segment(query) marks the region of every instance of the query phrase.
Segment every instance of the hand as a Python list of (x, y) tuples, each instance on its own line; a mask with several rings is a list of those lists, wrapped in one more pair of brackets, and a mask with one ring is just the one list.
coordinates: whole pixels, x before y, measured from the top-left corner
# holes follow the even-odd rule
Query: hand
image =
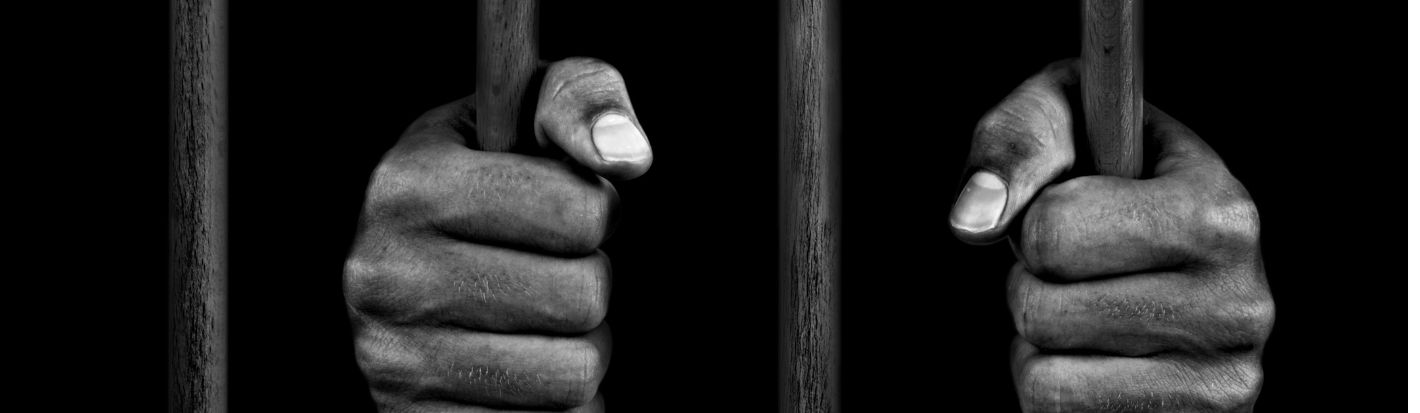
[(609, 303), (611, 270), (607, 256), (597, 249), (613, 230), (619, 196), (605, 177), (631, 179), (644, 173), (652, 162), (651, 150), (630, 103), (620, 74), (607, 64), (589, 59), (568, 59), (549, 66), (538, 99), (535, 119), (538, 153), (566, 155), (563, 159), (521, 154), (478, 151), (471, 97), (432, 110), (414, 122), (384, 158), (371, 177), (358, 234), (344, 271), (345, 294), (353, 324), (358, 362), (382, 411), (484, 411), (491, 409), (563, 409), (601, 411), (597, 388), (610, 360), (610, 334), (602, 321)]
[(1145, 176), (1138, 180), (1106, 176), (1082, 176), (1055, 183), (1075, 163), (1075, 136), (1083, 128), (1073, 122), (1072, 108), (1078, 108), (1078, 63), (1068, 61), (1055, 64), (1026, 82), (981, 120), (974, 135), (967, 171), (969, 177), (950, 217), (954, 233), (965, 242), (982, 244), (1010, 236), (1019, 261), (1010, 271), (1009, 302), (1019, 336), (1014, 344), (1012, 366), (1023, 411), (1250, 411), (1263, 382), (1259, 356), (1273, 323), (1274, 309), (1258, 246), (1258, 213), (1248, 194), (1213, 151), (1188, 128), (1146, 103), (1144, 123)]

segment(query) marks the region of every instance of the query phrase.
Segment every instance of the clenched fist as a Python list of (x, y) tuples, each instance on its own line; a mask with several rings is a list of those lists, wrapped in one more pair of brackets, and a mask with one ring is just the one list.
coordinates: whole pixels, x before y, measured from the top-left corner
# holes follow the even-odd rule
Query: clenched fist
[(354, 329), (358, 362), (382, 411), (407, 412), (570, 409), (574, 411), (601, 411), (597, 389), (610, 360), (610, 334), (603, 320), (608, 308), (612, 270), (607, 256), (597, 249), (615, 227), (618, 195), (606, 178), (631, 179), (643, 174), (653, 161), (650, 147), (633, 110), (620, 74), (607, 64), (589, 59), (568, 59), (548, 67), (537, 102), (535, 125), (536, 153), (499, 153), (480, 151), (471, 97), (431, 110), (412, 124), (371, 176), (357, 236), (344, 272), (345, 293)]
[(1011, 363), (1021, 404), (1026, 412), (1204, 411), (1213, 412), (1250, 411), (1262, 384), (1260, 354), (1273, 323), (1274, 308), (1260, 257), (1258, 213), (1247, 192), (1204, 141), (1183, 125), (1149, 104), (1144, 109), (1145, 173), (1139, 180), (1097, 175), (1058, 181), (1074, 164), (1078, 115), (1078, 66), (1074, 60), (1055, 64), (1026, 82), (981, 120), (974, 135), (964, 187), (949, 217), (955, 234), (968, 243), (990, 243), (1009, 236), (1019, 261), (1011, 270), (1008, 295), (1018, 334)]

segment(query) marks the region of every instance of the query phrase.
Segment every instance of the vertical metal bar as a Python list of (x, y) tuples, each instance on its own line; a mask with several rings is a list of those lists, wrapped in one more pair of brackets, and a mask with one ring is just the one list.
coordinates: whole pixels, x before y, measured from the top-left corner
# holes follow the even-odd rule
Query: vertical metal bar
[(1133, 178), (1140, 176), (1142, 169), (1142, 66), (1140, 62), (1140, 49), (1138, 15), (1139, 9), (1137, 0), (1082, 0), (1082, 90), (1086, 127), (1096, 169), (1102, 174)]
[(171, 0), (170, 21), (169, 183), (168, 346), (168, 411), (173, 412), (224, 412), (227, 408), (227, 147), (227, 0)]
[(526, 92), (537, 70), (538, 58), (537, 1), (503, 0), (479, 0), (477, 14), (476, 89), (476, 119), (480, 149), (491, 151), (508, 151), (516, 144), (523, 119), (522, 111), (529, 96)]
[(839, 127), (837, 10), (835, 0), (782, 0), (780, 10), (780, 131), (779, 152), (780, 196), (779, 200), (780, 238), (779, 248), (780, 378), (780, 412), (838, 412), (839, 320), (840, 206)]

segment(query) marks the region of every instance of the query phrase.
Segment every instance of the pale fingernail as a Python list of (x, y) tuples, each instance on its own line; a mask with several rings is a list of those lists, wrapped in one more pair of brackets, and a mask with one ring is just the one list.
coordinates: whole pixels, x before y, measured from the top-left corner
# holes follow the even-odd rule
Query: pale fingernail
[(592, 129), (592, 137), (594, 145), (602, 158), (609, 161), (637, 161), (645, 158), (649, 155), (650, 149), (649, 144), (635, 124), (627, 116), (612, 113), (601, 116), (595, 122)]
[(1004, 181), (998, 175), (982, 170), (973, 175), (959, 196), (950, 218), (952, 226), (968, 232), (981, 232), (994, 228), (998, 223), (1006, 203), (1007, 193)]

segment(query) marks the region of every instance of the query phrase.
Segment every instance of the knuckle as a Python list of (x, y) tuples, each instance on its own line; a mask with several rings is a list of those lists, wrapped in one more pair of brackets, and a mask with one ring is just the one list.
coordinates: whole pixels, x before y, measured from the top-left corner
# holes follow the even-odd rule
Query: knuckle
[(1007, 103), (1001, 105), (997, 114), (997, 119), (1005, 120), (1004, 124), (1012, 126), (1010, 129), (1022, 136), (1032, 138), (1037, 144), (1046, 145), (1054, 139), (1048, 100), (1040, 94), (1027, 91), (1019, 91), (1008, 99)]
[(343, 276), (346, 301), (351, 308), (367, 316), (382, 318), (390, 318), (401, 313), (408, 312), (411, 302), (398, 276), (392, 274), (365, 254), (357, 254), (346, 260)]
[(975, 129), (968, 163), (976, 165), (989, 166), (1012, 175), (1023, 174), (1024, 182), (1049, 181), (1052, 177), (1036, 175), (1058, 173), (1074, 161), (1074, 150), (1071, 142), (1069, 113), (1050, 93), (1023, 87), (979, 120)]
[(1260, 220), (1258, 209), (1245, 188), (1220, 165), (1199, 169), (1193, 181), (1204, 183), (1194, 187), (1203, 193), (1193, 196), (1201, 201), (1195, 212), (1201, 231), (1199, 237), (1209, 244), (1228, 250), (1250, 251), (1255, 249), (1260, 233)]
[(1029, 158), (1043, 151), (1052, 140), (1053, 135), (1048, 126), (1037, 120), (1040, 116), (1031, 114), (1039, 111), (1017, 103), (1007, 103), (982, 118), (977, 125), (973, 153), (979, 153), (993, 159), (1022, 159)]
[(403, 169), (398, 166), (394, 160), (387, 155), (376, 167), (371, 173), (366, 193), (367, 199), (367, 204), (376, 206), (388, 199), (390, 194), (397, 193), (404, 186), (400, 184)]
[(1070, 121), (1066, 105), (1061, 97), (1041, 88), (1027, 85), (1021, 87), (979, 121), (976, 128), (977, 144), (986, 146), (975, 148), (999, 156), (1018, 158), (1030, 157), (1052, 149), (1069, 149), (1056, 147), (1068, 144)]
[(1249, 247), (1256, 244), (1260, 231), (1260, 223), (1257, 208), (1251, 200), (1244, 197), (1228, 196), (1208, 203), (1200, 209), (1201, 216), (1199, 220), (1203, 225), (1205, 232), (1204, 236), (1210, 238), (1218, 245), (1224, 245), (1232, 248)]
[(352, 256), (346, 260), (343, 273), (344, 291), (347, 303), (356, 309), (363, 310), (370, 306), (369, 298), (378, 287), (380, 276), (375, 268), (365, 260), (358, 256)]
[(369, 383), (372, 389), (389, 392), (394, 391), (410, 390), (419, 382), (417, 372), (422, 362), (421, 356), (404, 342), (404, 338), (382, 327), (363, 328), (356, 336), (355, 350), (357, 364)]
[(407, 159), (409, 155), (397, 154), (392, 150), (380, 163), (371, 174), (366, 192), (366, 202), (363, 214), (365, 220), (376, 222), (382, 222), (399, 219), (408, 216), (420, 190), (419, 185), (421, 181), (419, 168)]
[(611, 102), (618, 101), (625, 89), (623, 77), (614, 67), (597, 59), (581, 57), (562, 60), (549, 66), (545, 92), (545, 96), (556, 98), (568, 97), (576, 101), (593, 102), (604, 101)]
[(1257, 349), (1263, 344), (1269, 336), (1275, 320), (1275, 307), (1272, 299), (1269, 294), (1264, 293), (1262, 297), (1245, 301), (1231, 306), (1229, 318), (1236, 327), (1238, 337), (1234, 341), (1243, 344), (1250, 349)]
[(1249, 318), (1253, 323), (1254, 339), (1256, 343), (1260, 344), (1264, 343), (1269, 336), (1275, 323), (1275, 305), (1270, 293), (1256, 305), (1258, 311)]

